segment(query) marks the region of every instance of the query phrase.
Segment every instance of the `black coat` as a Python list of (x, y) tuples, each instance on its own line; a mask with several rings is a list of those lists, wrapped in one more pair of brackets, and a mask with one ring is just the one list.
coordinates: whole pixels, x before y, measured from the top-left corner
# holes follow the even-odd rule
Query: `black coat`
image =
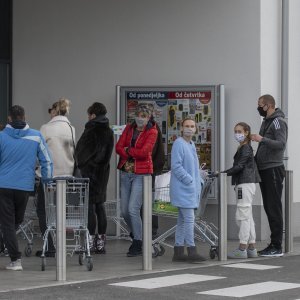
[(260, 178), (254, 158), (252, 146), (248, 144), (244, 144), (238, 149), (234, 156), (234, 160), (233, 167), (225, 171), (224, 171), (228, 176), (232, 176), (232, 185), (236, 185), (244, 183), (256, 183), (260, 182)]
[(102, 203), (106, 201), (106, 193), (110, 170), (110, 160), (114, 143), (113, 131), (109, 128), (109, 120), (104, 116), (99, 116), (85, 124), (85, 129), (76, 146), (75, 154), (80, 172), (81, 170), (82, 177), (90, 179), (89, 192), (89, 199), (91, 203)]

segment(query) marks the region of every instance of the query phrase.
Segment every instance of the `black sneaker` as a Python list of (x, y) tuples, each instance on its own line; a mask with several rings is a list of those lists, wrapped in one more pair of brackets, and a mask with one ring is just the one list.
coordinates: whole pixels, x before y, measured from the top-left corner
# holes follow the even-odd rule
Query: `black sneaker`
[[(49, 251), (45, 251), (45, 257), (55, 257), (56, 253), (56, 250), (47, 250)], [(38, 250), (35, 255), (38, 257), (42, 257), (41, 256), (43, 252), (42, 250)]]
[(140, 240), (133, 240), (132, 244), (129, 248), (129, 251), (127, 253), (127, 257), (132, 257), (141, 256), (143, 254), (142, 249), (142, 241)]
[(270, 244), (267, 248), (261, 251), (258, 252), (259, 256), (266, 257), (279, 257), (283, 256), (283, 253), (281, 248), (276, 248), (274, 245)]

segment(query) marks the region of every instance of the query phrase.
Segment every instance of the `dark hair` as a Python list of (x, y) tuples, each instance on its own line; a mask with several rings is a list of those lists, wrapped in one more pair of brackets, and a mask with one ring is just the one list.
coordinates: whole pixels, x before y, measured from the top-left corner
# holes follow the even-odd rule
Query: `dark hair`
[(251, 128), (247, 123), (243, 122), (241, 122), (237, 123), (234, 127), (235, 129), (237, 126), (241, 126), (245, 132), (247, 131), (248, 133), (245, 138), (246, 138), (246, 142), (249, 143), (251, 143)]
[(25, 118), (25, 112), (24, 108), (18, 105), (16, 105), (12, 106), (9, 110), (9, 116), (11, 117), (12, 121), (20, 120), (24, 120)]
[(101, 115), (105, 115), (107, 112), (107, 110), (105, 106), (104, 105), (104, 104), (97, 102), (94, 103), (87, 109), (87, 113), (90, 115), (95, 114), (97, 116)]
[(263, 94), (260, 98), (259, 96), (259, 100), (262, 99), (264, 104), (269, 104), (273, 109), (275, 106), (275, 101), (274, 97), (268, 94), (264, 95)]

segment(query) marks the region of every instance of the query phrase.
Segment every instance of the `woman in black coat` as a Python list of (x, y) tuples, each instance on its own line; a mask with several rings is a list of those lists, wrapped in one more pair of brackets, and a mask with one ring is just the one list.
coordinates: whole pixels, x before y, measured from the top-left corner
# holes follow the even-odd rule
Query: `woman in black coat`
[[(113, 131), (109, 128), (109, 119), (105, 116), (107, 112), (106, 107), (101, 103), (96, 102), (87, 109), (89, 121), (85, 124), (85, 129), (77, 144), (75, 152), (77, 163), (83, 178), (90, 178), (89, 191), (88, 229), (91, 237), (90, 240), (90, 244), (91, 250), (100, 253), (106, 253), (105, 248), (107, 221), (104, 203), (106, 200), (106, 192), (110, 169), (110, 160), (114, 144)], [(98, 234), (95, 235), (97, 223), (98, 225)]]

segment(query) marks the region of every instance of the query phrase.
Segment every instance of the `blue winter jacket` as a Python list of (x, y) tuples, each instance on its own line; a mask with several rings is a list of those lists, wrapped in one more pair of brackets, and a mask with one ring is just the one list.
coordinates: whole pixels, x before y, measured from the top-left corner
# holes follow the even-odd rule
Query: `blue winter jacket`
[(172, 147), (171, 156), (171, 169), (170, 192), (170, 196), (172, 205), (182, 208), (198, 208), (200, 200), (201, 188), (201, 183), (203, 182), (200, 176), (199, 166), (199, 162), (195, 146), (192, 141), (188, 143), (187, 141), (180, 137), (174, 143)]
[(31, 130), (27, 124), (23, 129), (16, 129), (7, 124), (4, 130), (0, 132), (0, 188), (13, 189), (27, 191), (33, 191), (35, 182), (35, 168), (38, 160), (41, 166), (42, 179), (51, 178), (52, 176), (52, 161), (45, 141), (39, 131), (32, 129)]

